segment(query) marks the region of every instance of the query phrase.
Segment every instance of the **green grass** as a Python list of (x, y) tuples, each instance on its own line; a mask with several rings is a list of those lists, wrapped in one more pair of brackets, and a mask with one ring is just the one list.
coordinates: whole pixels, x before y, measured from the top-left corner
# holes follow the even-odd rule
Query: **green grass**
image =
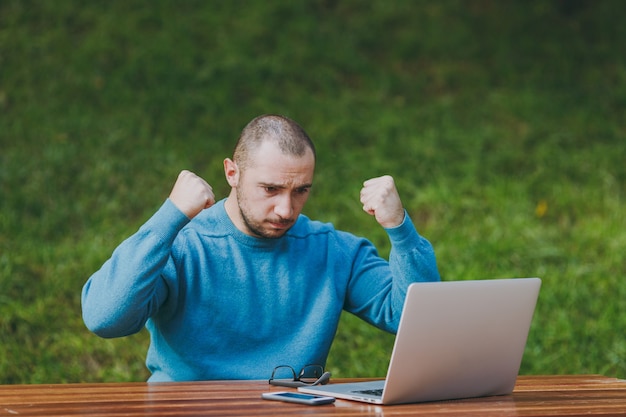
[[(480, 279), (515, 276), (541, 276), (544, 282), (522, 367), (522, 374), (597, 373), (622, 377), (626, 376), (626, 261), (625, 169), (626, 137), (626, 27), (621, 20), (626, 4), (618, 0), (522, 1), (356, 1), (162, 1), (100, 2), (3, 0), (0, 4), (0, 383), (143, 380), (147, 333), (116, 340), (102, 340), (86, 331), (80, 316), (80, 287), (105, 260), (120, 241), (135, 231), (165, 199), (180, 169), (192, 169), (207, 179), (221, 198), (228, 192), (221, 167), (243, 125), (259, 113), (281, 112), (299, 121), (316, 141), (319, 157), (314, 190), (305, 214), (371, 239), (386, 257), (390, 246), (383, 231), (359, 208), (358, 195), (362, 180), (384, 174), (394, 175), (406, 206), (421, 233), (434, 243), (443, 280)], [(346, 315), (342, 321), (328, 364), (335, 376), (379, 376), (385, 373), (393, 338)]]

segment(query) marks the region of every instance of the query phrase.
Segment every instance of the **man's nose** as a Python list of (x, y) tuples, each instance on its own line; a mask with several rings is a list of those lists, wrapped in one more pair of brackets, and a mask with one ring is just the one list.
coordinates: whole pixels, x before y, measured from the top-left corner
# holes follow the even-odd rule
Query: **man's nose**
[(292, 199), (290, 195), (286, 195), (280, 197), (277, 203), (274, 207), (274, 212), (279, 216), (284, 219), (290, 219), (293, 213)]

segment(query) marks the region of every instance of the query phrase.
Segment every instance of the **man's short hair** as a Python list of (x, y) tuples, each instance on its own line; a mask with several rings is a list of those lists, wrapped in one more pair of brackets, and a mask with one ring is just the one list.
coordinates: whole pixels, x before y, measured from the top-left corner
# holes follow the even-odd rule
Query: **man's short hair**
[(246, 168), (249, 164), (251, 154), (264, 142), (269, 140), (277, 144), (283, 154), (301, 157), (306, 153), (307, 149), (312, 150), (315, 159), (316, 154), (314, 145), (309, 136), (300, 125), (285, 116), (271, 114), (258, 116), (247, 124), (243, 130), (237, 142), (233, 155), (233, 160), (237, 163), (240, 168)]

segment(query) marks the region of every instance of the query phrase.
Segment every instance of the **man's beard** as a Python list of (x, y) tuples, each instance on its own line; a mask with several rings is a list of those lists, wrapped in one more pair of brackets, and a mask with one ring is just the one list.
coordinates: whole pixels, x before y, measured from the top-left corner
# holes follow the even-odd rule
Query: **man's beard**
[[(239, 210), (242, 219), (249, 232), (257, 237), (271, 239), (276, 239), (282, 237), (290, 228), (276, 230), (272, 229), (268, 230), (262, 226), (262, 222), (253, 221), (247, 214), (244, 208), (246, 201), (239, 192), (237, 189), (237, 197)], [(294, 223), (290, 220), (281, 219), (276, 221), (270, 221), (274, 223), (281, 223), (287, 225)]]

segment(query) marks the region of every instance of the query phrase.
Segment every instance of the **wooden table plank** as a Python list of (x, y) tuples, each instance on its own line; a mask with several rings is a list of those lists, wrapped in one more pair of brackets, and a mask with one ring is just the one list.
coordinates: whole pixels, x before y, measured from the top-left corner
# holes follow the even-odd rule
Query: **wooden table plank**
[(460, 415), (505, 416), (626, 415), (626, 381), (595, 375), (573, 376), (521, 376), (512, 395), (394, 406), (379, 406), (349, 401), (337, 400), (333, 405), (317, 406), (308, 406), (261, 400), (261, 392), (283, 390), (283, 388), (269, 386), (266, 381), (220, 381), (173, 383), (117, 383), (95, 384), (18, 385), (0, 386), (0, 416), (131, 416), (150, 415), (159, 417), (174, 416), (191, 416), (292, 415), (313, 414), (323, 416), (353, 416), (366, 415), (389, 416), (423, 415), (454, 416)]

